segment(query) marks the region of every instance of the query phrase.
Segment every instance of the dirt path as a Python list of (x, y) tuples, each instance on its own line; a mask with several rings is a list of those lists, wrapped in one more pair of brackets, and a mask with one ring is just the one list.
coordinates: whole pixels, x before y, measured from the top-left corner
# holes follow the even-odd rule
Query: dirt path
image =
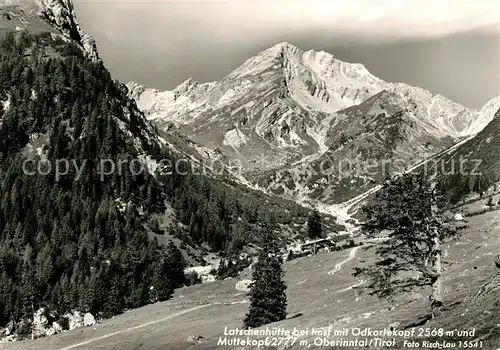
[(362, 246), (359, 246), (352, 248), (350, 252), (349, 257), (339, 263), (336, 264), (334, 269), (328, 272), (329, 275), (332, 275), (339, 271), (342, 267), (345, 264), (350, 261), (354, 259), (355, 257), (356, 251)]
[(348, 287), (341, 290), (338, 290), (337, 293), (338, 293), (350, 290), (360, 286), (366, 283), (366, 280), (359, 280), (358, 283), (357, 283), (353, 285)]
[(144, 323), (143, 324), (121, 330), (87, 340), (73, 345), (58, 349), (59, 350), (68, 350), (73, 349), (90, 344), (94, 342), (98, 341), (118, 335), (153, 325), (155, 324), (164, 322), (181, 315), (195, 311), (212, 305), (213, 304), (204, 304), (172, 314), (166, 317), (152, 321)]

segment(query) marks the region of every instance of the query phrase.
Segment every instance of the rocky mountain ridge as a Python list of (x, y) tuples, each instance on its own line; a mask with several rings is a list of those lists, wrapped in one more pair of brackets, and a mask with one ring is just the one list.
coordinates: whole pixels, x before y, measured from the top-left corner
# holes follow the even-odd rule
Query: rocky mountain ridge
[[(139, 108), (164, 131), (180, 133), (207, 149), (212, 150), (222, 158), (240, 162), (242, 169), (242, 178), (257, 189), (303, 202), (338, 203), (353, 197), (380, 180), (390, 171), (403, 171), (426, 158), (451, 146), (465, 137), (482, 129), (492, 119), (496, 105), (495, 98), (480, 111), (471, 110), (440, 95), (435, 95), (424, 89), (401, 83), (388, 83), (371, 74), (363, 65), (344, 62), (325, 52), (304, 51), (288, 43), (280, 43), (249, 59), (218, 82), (202, 83), (189, 79), (171, 91), (160, 92), (132, 82), (128, 84), (129, 96), (136, 100)], [(331, 178), (324, 170), (325, 163), (331, 166), (332, 160), (337, 163), (351, 160), (357, 166), (368, 163), (377, 170), (370, 173), (365, 170), (348, 171)]]
[(280, 76), (281, 87), (286, 88), (295, 102), (303, 108), (325, 113), (333, 113), (360, 103), (383, 90), (400, 95), (409, 103), (417, 105), (420, 118), (434, 125), (440, 131), (451, 136), (462, 136), (477, 132), (479, 126), (476, 121), (480, 111), (472, 110), (452, 101), (441, 95), (434, 95), (427, 90), (402, 83), (394, 83), (386, 82), (370, 73), (362, 64), (343, 62), (333, 55), (323, 51), (317, 52), (313, 50), (304, 51), (286, 42), (274, 46), (249, 59), (218, 82), (200, 83), (190, 78), (171, 91), (161, 92), (155, 89), (149, 89), (135, 82), (128, 83), (130, 94), (149, 118), (160, 122), (171, 121), (180, 124), (189, 124), (208, 111), (219, 109), (229, 105), (233, 106), (249, 93), (253, 93), (260, 88), (262, 83), (266, 84), (265, 78)]
[(82, 50), (86, 57), (96, 62), (100, 60), (96, 44), (93, 38), (81, 28), (76, 17), (72, 0), (2, 0), (0, 3), (0, 30), (28, 31), (32, 33), (41, 32), (53, 32), (59, 34), (66, 40), (76, 43)]

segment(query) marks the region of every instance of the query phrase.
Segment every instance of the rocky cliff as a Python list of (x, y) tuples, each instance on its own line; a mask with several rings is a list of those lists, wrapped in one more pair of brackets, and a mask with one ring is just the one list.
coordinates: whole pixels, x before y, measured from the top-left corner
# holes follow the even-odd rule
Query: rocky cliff
[(32, 33), (41, 32), (53, 32), (59, 34), (66, 40), (70, 40), (77, 44), (83, 51), (85, 56), (95, 61), (100, 61), (99, 56), (95, 42), (91, 36), (82, 30), (76, 17), (72, 0), (2, 0), (0, 3), (0, 30), (12, 30), (21, 31), (26, 30)]

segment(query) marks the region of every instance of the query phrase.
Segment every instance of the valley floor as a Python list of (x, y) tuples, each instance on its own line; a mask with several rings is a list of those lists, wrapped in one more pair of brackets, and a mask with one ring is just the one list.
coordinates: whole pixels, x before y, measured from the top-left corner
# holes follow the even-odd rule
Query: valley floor
[[(0, 349), (11, 350), (32, 349), (65, 350), (74, 349), (139, 350), (239, 348), (235, 346), (218, 346), (219, 339), (224, 339), (224, 330), (241, 327), (243, 318), (248, 308), (247, 296), (234, 287), (239, 280), (250, 278), (250, 271), (237, 278), (179, 289), (172, 300), (129, 311), (92, 327), (84, 328), (33, 341), (1, 344)], [(415, 293), (398, 298), (393, 305), (362, 292), (363, 281), (352, 276), (353, 267), (369, 263), (373, 259), (374, 249), (365, 245), (358, 248), (301, 258), (285, 263), (286, 280), (288, 285), (289, 319), (268, 326), (289, 330), (298, 329), (311, 331), (313, 327), (329, 327), (333, 330), (347, 329), (352, 331), (353, 327), (381, 330), (392, 325), (400, 328), (411, 323), (428, 314), (429, 308), (426, 293)], [(500, 211), (494, 211), (467, 218), (469, 227), (459, 237), (445, 244), (444, 273), (445, 304), (454, 306), (424, 327), (438, 327), (447, 331), (458, 327), (460, 331), (476, 328), (476, 340), (480, 334), (483, 341), (483, 349), (494, 350), (500, 347), (500, 319), (494, 315), (490, 317), (488, 313), (499, 312), (500, 288), (496, 289), (489, 304), (463, 306), (458, 304), (475, 294), (484, 281), (500, 272), (494, 265), (494, 258), (500, 251)], [(309, 333), (294, 344), (293, 349), (307, 348), (305, 343), (299, 344), (300, 340), (308, 342), (313, 349), (315, 336)], [(193, 336), (203, 336), (204, 342), (194, 344), (187, 339)], [(402, 349), (404, 339), (400, 337), (392, 348)], [(330, 335), (329, 340), (339, 339), (343, 337)], [(345, 339), (356, 339), (347, 335)], [(226, 336), (230, 341), (234, 336)], [(243, 340), (247, 336), (238, 336)]]

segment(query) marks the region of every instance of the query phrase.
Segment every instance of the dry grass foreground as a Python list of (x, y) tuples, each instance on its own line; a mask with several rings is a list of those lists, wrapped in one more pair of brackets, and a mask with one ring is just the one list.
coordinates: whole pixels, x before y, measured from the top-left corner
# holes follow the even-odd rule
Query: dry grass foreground
[[(224, 336), (224, 329), (241, 327), (243, 317), (248, 308), (247, 296), (235, 288), (237, 281), (249, 277), (248, 272), (238, 278), (179, 289), (172, 300), (129, 311), (90, 328), (84, 328), (38, 340), (0, 345), (5, 350), (35, 349), (58, 350), (78, 349), (135, 350), (215, 349), (219, 348), (236, 349), (238, 346), (218, 346), (219, 338)], [(295, 327), (303, 330), (315, 327), (329, 327), (336, 329), (369, 328), (378, 330), (399, 324), (399, 328), (417, 321), (428, 313), (427, 295), (417, 293), (397, 299), (395, 306), (366, 294), (359, 294), (352, 287), (361, 283), (351, 275), (352, 268), (371, 262), (374, 249), (363, 248), (357, 250), (354, 259), (349, 260), (350, 250), (302, 258), (285, 263), (286, 279), (288, 284), (289, 316), (303, 314), (268, 326), (291, 330)], [(476, 329), (474, 339), (482, 339), (482, 349), (495, 350), (500, 347), (500, 283), (495, 284), (495, 289), (483, 288), (481, 295), (474, 297), (484, 282), (500, 275), (494, 264), (494, 256), (500, 252), (500, 211), (494, 211), (467, 218), (469, 227), (456, 239), (445, 244), (445, 304), (454, 306), (423, 327), (442, 328), (446, 331)], [(292, 348), (296, 349), (307, 348), (300, 340), (313, 344), (316, 337), (310, 334), (299, 339)], [(202, 335), (206, 341), (198, 344), (187, 341), (189, 337)], [(403, 349), (403, 338), (396, 338), (397, 342), (391, 349)], [(329, 274), (339, 263), (343, 263), (339, 270)], [(436, 339), (453, 341), (449, 336)], [(423, 338), (413, 337), (417, 341), (422, 342)], [(344, 339), (355, 339), (347, 335)], [(340, 338), (331, 336), (330, 340)], [(368, 348), (378, 348), (373, 345)]]

